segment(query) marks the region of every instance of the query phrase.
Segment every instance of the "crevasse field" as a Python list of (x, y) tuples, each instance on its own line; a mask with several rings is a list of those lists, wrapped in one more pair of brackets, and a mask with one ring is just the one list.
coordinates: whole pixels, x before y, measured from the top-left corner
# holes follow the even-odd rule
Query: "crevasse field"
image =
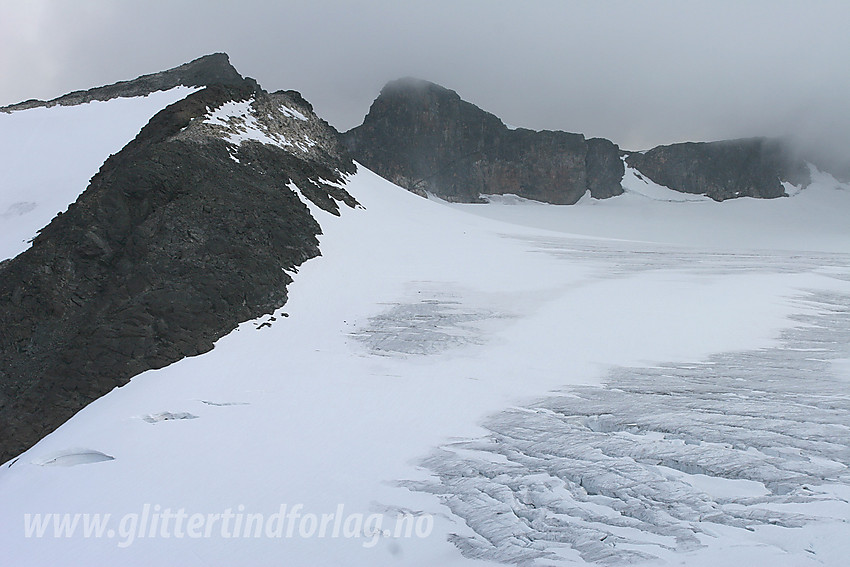
[[(245, 323), (217, 343), (214, 351), (141, 375), (92, 404), (30, 450), (0, 468), (0, 557), (10, 565), (421, 565), (731, 564), (783, 566), (843, 565), (850, 550), (850, 228), (850, 187), (814, 169), (813, 184), (784, 199), (713, 202), (652, 185), (627, 169), (623, 196), (565, 207), (495, 196), (485, 205), (452, 205), (415, 196), (361, 167), (345, 187), (363, 206), (335, 217), (307, 203), (322, 227), (321, 257), (308, 261), (293, 277), (288, 304), (273, 314)], [(35, 190), (2, 207), (3, 250), (14, 256), (42, 224), (77, 196)], [(95, 169), (113, 148), (90, 145)], [(43, 207), (54, 212), (19, 229), (27, 215)], [(145, 121), (125, 132), (127, 141)]]

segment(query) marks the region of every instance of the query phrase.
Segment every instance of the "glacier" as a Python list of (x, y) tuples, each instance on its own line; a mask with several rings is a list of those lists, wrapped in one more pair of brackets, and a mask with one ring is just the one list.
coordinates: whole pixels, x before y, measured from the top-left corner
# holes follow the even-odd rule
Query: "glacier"
[[(777, 201), (673, 201), (665, 191), (630, 178), (627, 194), (603, 201), (586, 199), (572, 207), (528, 203), (460, 205), (421, 199), (361, 167), (345, 179), (345, 189), (362, 205), (333, 214), (306, 203), (321, 226), (321, 256), (299, 266), (284, 306), (269, 315), (243, 323), (206, 353), (139, 375), (95, 402), (19, 457), (0, 466), (0, 548), (10, 564), (441, 565), (718, 564), (841, 565), (850, 548), (850, 399), (846, 393), (850, 369), (850, 228), (846, 224), (850, 187), (816, 171), (813, 184)], [(235, 510), (272, 516), (285, 505), (318, 515), (341, 509), (364, 515), (403, 513), (433, 521), (424, 537), (395, 537), (363, 522), (346, 537), (235, 537), (217, 529), (200, 537), (122, 537), (118, 518), (165, 509), (210, 515)], [(39, 537), (26, 533), (27, 514), (109, 514), (115, 523), (99, 536)], [(33, 220), (25, 229), (1, 233), (11, 255), (39, 228)], [(99, 164), (108, 149), (98, 146), (88, 159)], [(55, 214), (76, 197), (69, 192), (53, 208)], [(233, 128), (250, 134), (247, 121)]]

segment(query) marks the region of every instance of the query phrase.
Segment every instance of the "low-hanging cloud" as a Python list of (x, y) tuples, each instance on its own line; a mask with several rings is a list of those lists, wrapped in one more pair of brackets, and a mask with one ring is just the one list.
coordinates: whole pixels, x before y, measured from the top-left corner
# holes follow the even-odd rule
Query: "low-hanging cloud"
[(330, 123), (343, 131), (359, 124), (384, 82), (402, 76), (416, 76), (442, 84), (513, 125), (539, 129), (559, 129), (608, 138), (630, 150), (668, 143), (765, 135), (790, 137), (803, 150), (836, 165), (850, 161), (850, 69), (848, 65), (850, 4), (841, 0), (793, 3), (758, 0), (747, 2), (584, 2), (414, 1), (316, 2), (256, 0), (239, 3), (177, 0), (144, 2), (93, 0), (73, 2), (42, 0), (5, 6), (0, 26), (0, 105), (31, 98), (50, 98), (69, 91), (104, 84), (171, 67), (210, 52), (227, 51), (239, 72), (256, 78), (267, 89), (298, 89)]

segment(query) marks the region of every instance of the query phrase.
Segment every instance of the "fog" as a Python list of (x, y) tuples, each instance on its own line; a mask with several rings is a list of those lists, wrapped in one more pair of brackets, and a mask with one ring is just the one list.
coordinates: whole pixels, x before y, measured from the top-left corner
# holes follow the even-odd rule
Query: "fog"
[(296, 89), (333, 125), (344, 131), (360, 123), (383, 84), (401, 76), (415, 76), (444, 85), (512, 125), (538, 129), (558, 129), (609, 138), (626, 149), (641, 149), (674, 142), (758, 136), (790, 136), (804, 149), (834, 163), (850, 162), (850, 33), (850, 3), (843, 1), (784, 2), (773, 0), (682, 2), (613, 2), (385, 1), (346, 2), (210, 1), (29, 1), (24, 3), (2, 0), (3, 18), (0, 23), (0, 106), (31, 98), (47, 98), (168, 68), (210, 52), (226, 51), (240, 73), (256, 78), (267, 90)]

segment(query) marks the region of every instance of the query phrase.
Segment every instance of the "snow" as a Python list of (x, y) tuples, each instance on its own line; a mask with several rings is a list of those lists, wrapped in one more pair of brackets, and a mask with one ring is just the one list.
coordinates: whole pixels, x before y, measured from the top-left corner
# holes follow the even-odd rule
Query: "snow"
[(308, 121), (308, 117), (307, 117), (302, 113), (296, 109), (294, 109), (285, 105), (281, 104), (280, 107), (281, 112), (285, 115), (302, 121)]
[(227, 128), (226, 135), (222, 138), (237, 146), (244, 142), (250, 140), (283, 148), (294, 145), (279, 133), (270, 131), (262, 126), (255, 116), (252, 110), (253, 98), (245, 101), (229, 101), (212, 111), (203, 122)]
[[(499, 195), (480, 195), (480, 197), (490, 204), (511, 205), (536, 204), (542, 204), (541, 202), (529, 199), (513, 194), (503, 194)], [(443, 200), (433, 197), (436, 199), (441, 201)]]
[(673, 190), (667, 187), (654, 182), (629, 165), (624, 156), (622, 160), (624, 164), (625, 168), (624, 176), (621, 182), (623, 188), (626, 196), (641, 196), (655, 201), (678, 202), (711, 201), (711, 199), (703, 195), (694, 195)]
[[(664, 564), (712, 565), (720, 563), (839, 565), (850, 549), (847, 398), (835, 384), (846, 384), (850, 329), (845, 310), (850, 292), (850, 191), (818, 172), (815, 183), (788, 200), (739, 202), (671, 201), (659, 187), (635, 187), (619, 198), (565, 207), (532, 203), (453, 205), (426, 200), (400, 189), (360, 166), (345, 186), (363, 206), (335, 216), (310, 207), (322, 227), (321, 255), (294, 273), (287, 304), (272, 315), (242, 324), (210, 352), (137, 377), (92, 404), (16, 460), (0, 467), (0, 547), (13, 564), (350, 565), (481, 565), (523, 561), (537, 565), (574, 565), (596, 560), (656, 560)], [(380, 537), (364, 521), (355, 537), (224, 537), (215, 530), (209, 537), (24, 537), (25, 514), (108, 512), (114, 517), (164, 509), (216, 515), (228, 509), (270, 515), (300, 504), (304, 513), (389, 514), (405, 510), (433, 520), (427, 537)], [(232, 107), (211, 118), (225, 123), (247, 109)], [(41, 466), (58, 457), (74, 466)]]
[[(806, 327), (783, 330), (779, 345), (754, 351), (719, 353), (700, 363), (667, 363), (652, 367), (624, 367), (610, 370), (604, 387), (572, 387), (568, 397), (555, 393), (520, 408), (507, 409), (487, 419), (487, 437), (447, 443), (425, 463), (439, 480), (413, 484), (413, 488), (441, 495), (456, 514), (464, 518), (477, 536), (455, 540), (467, 553), (480, 558), (530, 557), (524, 545), (505, 535), (523, 531), (539, 551), (557, 555), (559, 544), (566, 542), (586, 560), (619, 563), (665, 557), (672, 562), (685, 553), (700, 562), (712, 546), (723, 547), (727, 561), (735, 564), (764, 544), (764, 531), (779, 526), (787, 529), (781, 549), (764, 551), (760, 562), (773, 552), (806, 554), (833, 552), (834, 546), (810, 548), (805, 541), (824, 527), (839, 528), (848, 511), (847, 500), (834, 487), (848, 489), (848, 438), (850, 402), (841, 379), (829, 359), (846, 355), (850, 348), (841, 338), (850, 328), (847, 294), (820, 292), (807, 296), (814, 312), (796, 317)], [(723, 525), (754, 531), (756, 536), (729, 535), (715, 542), (714, 531)], [(495, 521), (488, 511), (507, 505), (513, 512)], [(477, 505), (483, 493), (490, 497), (487, 507)], [(819, 348), (819, 359), (810, 357)], [(658, 534), (674, 541), (658, 540)]]
[(33, 461), (33, 464), (43, 466), (72, 466), (113, 460), (113, 457), (109, 456), (97, 451), (82, 449), (61, 451), (54, 454), (50, 454), (40, 459)]
[(570, 235), (642, 241), (734, 251), (739, 249), (834, 252), (845, 253), (850, 251), (850, 225), (847, 221), (847, 213), (850, 208), (850, 184), (841, 182), (811, 165), (812, 183), (789, 197), (766, 200), (750, 198), (731, 199), (718, 203), (700, 195), (685, 195), (637, 178), (634, 170), (627, 168), (623, 183), (626, 194), (602, 200), (583, 197), (577, 205), (552, 205), (527, 201), (520, 206), (494, 204), (450, 204), (455, 208), (488, 218), (522, 226), (541, 228)]
[(116, 153), (134, 137), (156, 112), (188, 95), (196, 89), (179, 87), (166, 91), (154, 92), (144, 97), (122, 98), (71, 106), (42, 107), (0, 114), (0, 242), (0, 260), (13, 257), (28, 249), (30, 240), (59, 213), (65, 210), (87, 186), (90, 179), (111, 154)]
[[(274, 119), (271, 114), (267, 115), (269, 122), (258, 120), (254, 97), (244, 101), (229, 101), (209, 112), (203, 123), (215, 126), (219, 136), (229, 143), (238, 146), (247, 140), (275, 146), (284, 149), (295, 147), (304, 154), (310, 153), (310, 149), (317, 144), (306, 134), (301, 133), (298, 140), (290, 140), (276, 127), (272, 126)], [(282, 114), (299, 121), (310, 121), (305, 115), (285, 105), (278, 106)], [(231, 154), (231, 158), (238, 163), (238, 159)]]

